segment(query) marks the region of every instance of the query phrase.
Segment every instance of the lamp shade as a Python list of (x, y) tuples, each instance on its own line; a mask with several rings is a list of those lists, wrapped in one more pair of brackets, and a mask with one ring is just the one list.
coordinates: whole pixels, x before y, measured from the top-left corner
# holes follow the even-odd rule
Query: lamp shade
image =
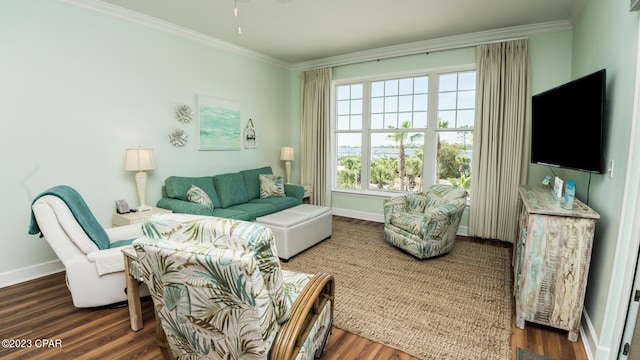
[(153, 149), (145, 148), (137, 148), (133, 149), (126, 149), (125, 165), (124, 170), (127, 171), (139, 171), (150, 170), (155, 169), (155, 165), (153, 153)]
[(294, 148), (292, 147), (287, 146), (281, 148), (280, 160), (287, 161), (293, 161), (294, 159)]

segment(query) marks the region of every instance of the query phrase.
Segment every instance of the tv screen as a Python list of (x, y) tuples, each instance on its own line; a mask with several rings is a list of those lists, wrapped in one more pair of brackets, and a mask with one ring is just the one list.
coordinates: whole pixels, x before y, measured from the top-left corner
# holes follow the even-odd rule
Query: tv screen
[(531, 162), (536, 164), (566, 168), (600, 174), (604, 172), (603, 130), (606, 77), (606, 71), (604, 69), (533, 96), (532, 105)]

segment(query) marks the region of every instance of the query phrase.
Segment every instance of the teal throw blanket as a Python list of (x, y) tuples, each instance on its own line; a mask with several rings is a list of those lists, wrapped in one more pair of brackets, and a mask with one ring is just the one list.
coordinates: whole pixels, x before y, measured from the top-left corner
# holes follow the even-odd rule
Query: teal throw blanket
[[(107, 234), (95, 218), (87, 205), (79, 193), (74, 189), (65, 185), (60, 185), (51, 188), (45, 191), (36, 197), (33, 202), (45, 195), (52, 195), (60, 198), (66, 203), (73, 215), (90, 239), (95, 243), (101, 251), (110, 247), (110, 241)], [(31, 215), (31, 222), (29, 228), (29, 234), (39, 234), (40, 230), (32, 210)]]

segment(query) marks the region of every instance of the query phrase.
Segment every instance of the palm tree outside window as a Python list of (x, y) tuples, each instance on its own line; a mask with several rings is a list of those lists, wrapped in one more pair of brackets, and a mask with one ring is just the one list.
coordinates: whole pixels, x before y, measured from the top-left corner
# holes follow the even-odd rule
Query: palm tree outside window
[(335, 88), (335, 151), (336, 155), (334, 189), (353, 191), (379, 191), (402, 192), (420, 191), (434, 183), (447, 183), (470, 189), (473, 130), (473, 120), (475, 109), (475, 69), (455, 72), (421, 74), (401, 78), (379, 79), (337, 84)]

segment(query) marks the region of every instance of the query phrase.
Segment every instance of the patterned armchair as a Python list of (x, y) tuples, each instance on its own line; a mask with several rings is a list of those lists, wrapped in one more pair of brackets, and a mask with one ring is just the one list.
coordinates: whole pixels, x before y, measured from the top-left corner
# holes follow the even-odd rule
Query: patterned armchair
[(139, 259), (139, 275), (150, 290), (156, 313), (157, 323), (163, 327), (157, 330), (158, 341), (165, 359), (319, 359), (330, 333), (333, 317), (334, 280), (331, 275), (320, 273), (313, 275), (291, 272), (281, 269), (274, 243), (273, 233), (267, 228), (257, 224), (238, 220), (182, 214), (165, 214), (148, 217), (142, 225), (145, 236), (134, 241), (134, 246)]
[(386, 241), (400, 248), (421, 259), (432, 257), (443, 254), (448, 253), (453, 247), (456, 234), (466, 202), (467, 192), (463, 189), (447, 185), (433, 185), (425, 192), (413, 193), (392, 198), (384, 201), (384, 236)]

